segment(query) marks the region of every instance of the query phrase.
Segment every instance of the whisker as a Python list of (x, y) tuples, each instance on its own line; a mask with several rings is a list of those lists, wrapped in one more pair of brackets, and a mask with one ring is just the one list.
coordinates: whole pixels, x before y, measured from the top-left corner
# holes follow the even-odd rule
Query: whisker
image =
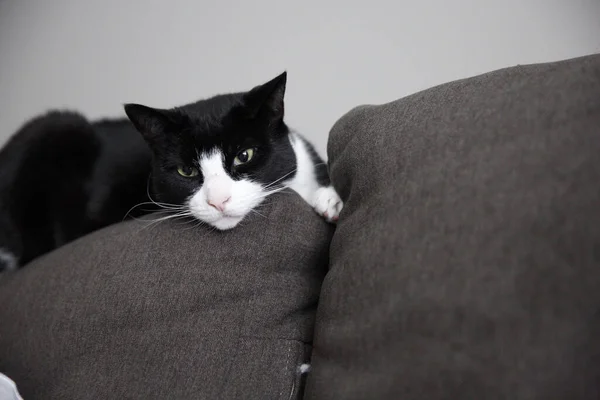
[(150, 184), (151, 174), (149, 174), (148, 177), (147, 182), (147, 186), (146, 191), (147, 195), (151, 202), (155, 204), (160, 206), (164, 206), (168, 207), (169, 206), (174, 207), (178, 207), (181, 205), (168, 203), (162, 202), (158, 202), (154, 200), (150, 194)]
[[(189, 221), (192, 222), (196, 222), (191, 226), (183, 230), (185, 231), (192, 230), (192, 229), (196, 229), (204, 225), (209, 225), (204, 222), (200, 220), (195, 219), (195, 221)], [(216, 228), (212, 227), (214, 228), (209, 231), (211, 231)]]
[(165, 221), (170, 219), (186, 217), (190, 215), (186, 213), (181, 213), (179, 214), (174, 214), (161, 217), (152, 219), (143, 219), (139, 218), (138, 220), (146, 222), (158, 222)]
[[(133, 218), (136, 220), (142, 222), (149, 222), (145, 228), (147, 228), (151, 226), (170, 219), (179, 219), (191, 216), (190, 212), (186, 210), (187, 211), (181, 211), (176, 213), (168, 214), (168, 215), (156, 218), (148, 218), (150, 219), (142, 218)], [(146, 217), (150, 217), (153, 215), (151, 214)]]
[(291, 174), (295, 172), (296, 172), (297, 168), (294, 169), (276, 180), (268, 184), (264, 187), (265, 189), (270, 187), (274, 185), (276, 183), (280, 181)]
[[(150, 186), (150, 180), (151, 176), (149, 173), (147, 181), (146, 193), (148, 198), (151, 202), (143, 202), (135, 205), (128, 210), (124, 215), (123, 220), (125, 220), (129, 215), (130, 217), (130, 213), (138, 207), (145, 205), (154, 205), (162, 209), (170, 210), (175, 211), (180, 211), (184, 209), (182, 205), (168, 203), (162, 202), (157, 202), (151, 197), (149, 188)], [(155, 211), (153, 210), (142, 210), (145, 211)]]
[(259, 212), (255, 209), (250, 210), (251, 212), (260, 216), (266, 219), (268, 219), (268, 217), (263, 214)]
[(256, 193), (250, 193), (243, 196), (238, 197), (238, 199), (248, 200), (246, 199), (251, 198), (255, 200), (263, 199), (273, 194), (284, 191), (284, 190), (288, 189), (287, 187), (284, 186), (264, 192)]

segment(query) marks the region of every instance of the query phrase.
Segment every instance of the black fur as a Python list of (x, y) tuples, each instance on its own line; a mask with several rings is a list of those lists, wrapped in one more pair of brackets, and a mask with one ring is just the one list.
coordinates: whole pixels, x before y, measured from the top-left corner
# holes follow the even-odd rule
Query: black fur
[(146, 183), (150, 166), (151, 154), (143, 140), (128, 121), (102, 121), (92, 124), (79, 114), (68, 112), (52, 112), (26, 123), (9, 141), (0, 152), (0, 247), (3, 251), (12, 253), (22, 266), (36, 257), (94, 230), (123, 219), (130, 207), (146, 200)]
[[(91, 123), (79, 114), (70, 112), (52, 112), (28, 122), (12, 137), (0, 152), (0, 249), (15, 255), (21, 266), (41, 255), (94, 230), (121, 221), (133, 206), (148, 201), (148, 193), (157, 201), (181, 205), (204, 181), (200, 173), (195, 179), (183, 178), (177, 173), (177, 166), (192, 166), (199, 152), (220, 148), (226, 156), (224, 166), (235, 180), (245, 176), (266, 185), (287, 174), (289, 178), (293, 177), (296, 166), (295, 154), (288, 139), (289, 130), (283, 120), (286, 73), (248, 92), (221, 95), (171, 110), (161, 110), (133, 104), (125, 105), (125, 111), (130, 120), (105, 120)], [(252, 161), (238, 167), (233, 167), (233, 161), (238, 152), (251, 147), (256, 150)], [(136, 208), (138, 214), (146, 211)]]

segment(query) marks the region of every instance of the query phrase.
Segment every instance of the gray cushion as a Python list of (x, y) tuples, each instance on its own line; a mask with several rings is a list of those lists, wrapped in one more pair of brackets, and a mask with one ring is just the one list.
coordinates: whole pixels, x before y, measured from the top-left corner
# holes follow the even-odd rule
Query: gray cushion
[(313, 356), (313, 368), (307, 382), (306, 399), (598, 399), (600, 395), (600, 55), (561, 62), (515, 67), (447, 84), (380, 106), (362, 106), (348, 113), (332, 129), (329, 144), (332, 178), (346, 203), (332, 242), (330, 271), (325, 280), (318, 309)]
[(136, 221), (113, 226), (76, 241), (34, 262), (15, 274), (0, 279), (0, 370), (15, 381), (25, 399), (234, 399), (294, 398), (298, 396), (301, 380), (297, 367), (309, 358), (317, 299), (326, 267), (331, 228), (297, 195), (282, 194), (272, 197), (260, 212), (268, 218), (254, 215), (233, 231), (216, 232), (193, 223), (165, 222), (150, 226)]

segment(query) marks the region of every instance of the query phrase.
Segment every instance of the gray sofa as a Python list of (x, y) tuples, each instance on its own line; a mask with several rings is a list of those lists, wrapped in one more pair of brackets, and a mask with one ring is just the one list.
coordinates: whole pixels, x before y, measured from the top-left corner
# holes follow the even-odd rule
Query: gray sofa
[[(219, 232), (166, 222), (149, 227), (132, 220), (92, 234), (44, 256), (17, 273), (0, 278), (0, 371), (15, 380), (25, 399), (593, 399), (600, 399), (600, 54), (561, 62), (514, 67), (439, 86), (385, 105), (357, 107), (339, 120), (331, 130), (328, 151), (332, 180), (346, 204), (336, 229), (322, 221), (296, 194), (278, 194), (270, 200), (263, 213), (233, 231)], [(313, 366), (307, 375), (300, 366), (307, 362)]]

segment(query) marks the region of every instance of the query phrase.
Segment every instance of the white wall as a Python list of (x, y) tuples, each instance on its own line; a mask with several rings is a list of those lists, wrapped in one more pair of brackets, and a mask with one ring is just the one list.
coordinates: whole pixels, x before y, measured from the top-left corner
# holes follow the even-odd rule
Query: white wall
[(329, 129), (338, 117), (358, 104), (387, 102), (433, 85), (512, 65), (570, 58), (600, 51), (600, 0), (373, 0), (369, 1), (211, 0), (0, 0), (0, 143), (26, 119), (49, 108), (70, 107), (82, 110), (89, 118), (121, 115), (121, 103), (133, 101), (161, 107), (170, 107), (221, 92), (247, 89), (288, 69), (287, 115), (289, 123), (310, 137), (324, 154)]

